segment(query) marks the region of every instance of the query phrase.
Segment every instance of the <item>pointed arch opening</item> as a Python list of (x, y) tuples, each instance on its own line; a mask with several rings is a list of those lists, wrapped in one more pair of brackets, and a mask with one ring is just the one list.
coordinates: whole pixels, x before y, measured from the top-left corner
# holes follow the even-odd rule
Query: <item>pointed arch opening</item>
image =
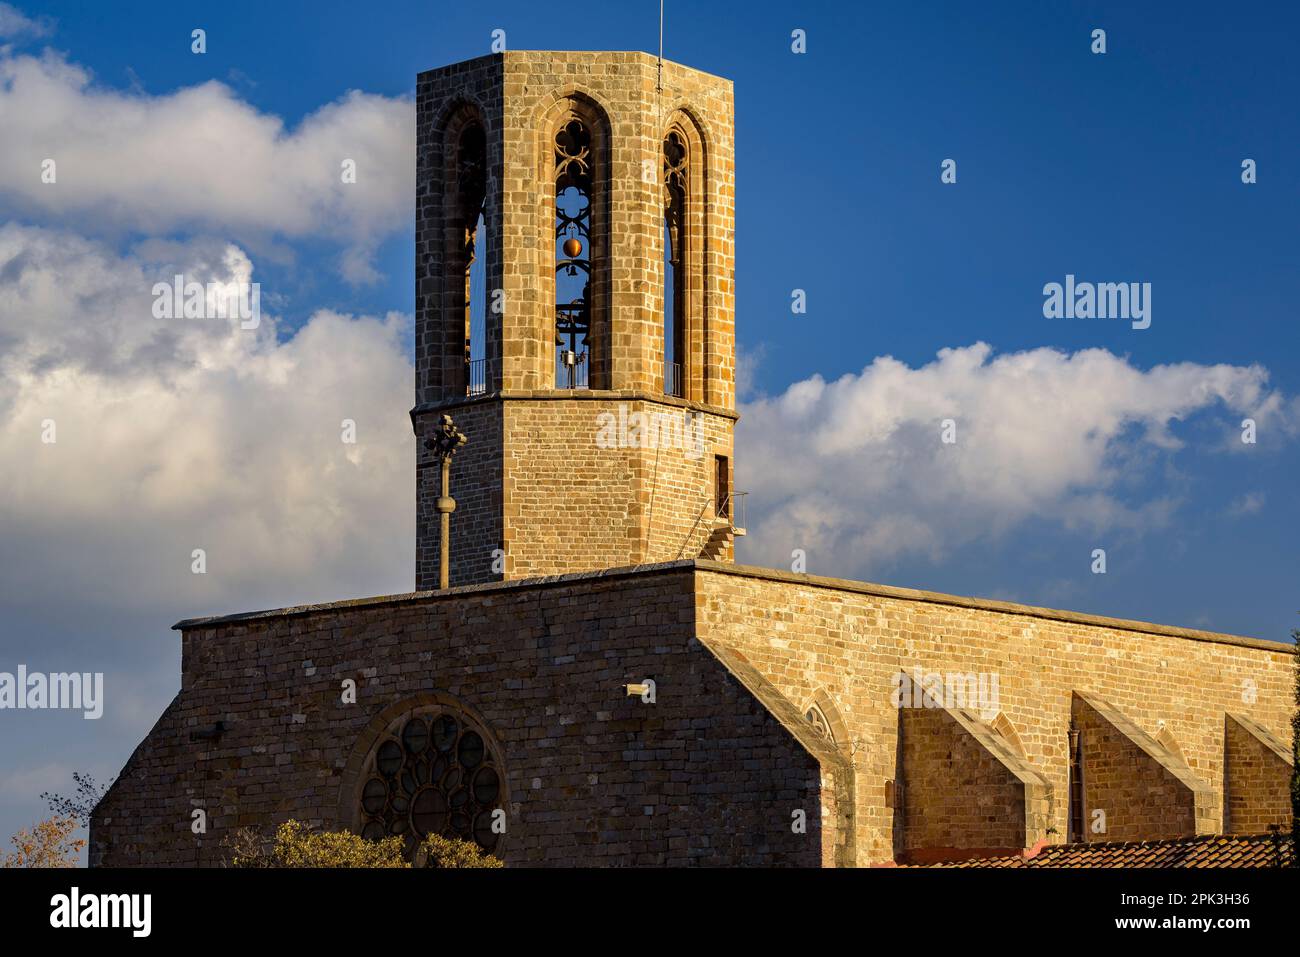
[(707, 240), (706, 165), (704, 140), (692, 117), (678, 110), (670, 119), (661, 143), (663, 228), (662, 298), (663, 330), (661, 348), (663, 363), (663, 394), (700, 401), (706, 394), (708, 341), (706, 284)]
[(486, 272), (487, 233), (486, 222), (486, 135), (481, 125), (472, 122), (462, 132), (458, 149), (458, 198), (457, 221), (461, 232), (462, 254), (465, 275), (464, 316), (465, 337), (464, 346), (464, 380), (466, 395), (484, 394), (487, 390), (486, 352), (488, 296)]
[(558, 388), (586, 388), (590, 381), (592, 330), (592, 213), (594, 161), (591, 131), (581, 118), (572, 115), (556, 134), (555, 200), (556, 384)]
[(664, 193), (663, 203), (664, 211), (664, 323), (663, 334), (664, 370), (664, 391), (668, 396), (685, 397), (684, 371), (687, 365), (685, 293), (686, 247), (688, 233), (686, 215), (688, 199), (689, 153), (683, 132), (671, 128), (663, 141)]
[(549, 167), (542, 172), (553, 184), (547, 217), (551, 251), (548, 280), (552, 295), (553, 387), (559, 389), (611, 388), (610, 313), (608, 304), (609, 210), (609, 125), (603, 111), (588, 97), (575, 93), (558, 99), (548, 116), (545, 153)]
[(819, 734), (838, 747), (847, 747), (849, 743), (849, 733), (838, 708), (828, 693), (819, 687), (804, 707), (804, 716)]
[(441, 223), (441, 245), (428, 251), (438, 262), (440, 306), (436, 341), (440, 362), (442, 398), (480, 394), (494, 389), (493, 357), (499, 348), (499, 317), (493, 314), (490, 279), (500, 252), (490, 248), (489, 137), (478, 107), (463, 102), (449, 111), (441, 127), (442, 167), (435, 197)]

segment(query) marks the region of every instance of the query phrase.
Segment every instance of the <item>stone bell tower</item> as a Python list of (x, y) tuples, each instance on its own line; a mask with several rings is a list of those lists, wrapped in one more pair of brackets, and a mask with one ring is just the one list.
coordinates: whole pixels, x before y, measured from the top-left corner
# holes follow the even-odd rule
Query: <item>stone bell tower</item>
[(438, 587), (438, 465), (423, 441), (448, 413), (468, 438), (453, 468), (452, 586), (696, 557), (730, 560), (739, 517), (732, 485), (734, 407), (734, 176), (732, 83), (643, 53), (509, 51), (420, 74), (417, 99), (416, 402), (411, 415), (418, 442), (417, 590)]

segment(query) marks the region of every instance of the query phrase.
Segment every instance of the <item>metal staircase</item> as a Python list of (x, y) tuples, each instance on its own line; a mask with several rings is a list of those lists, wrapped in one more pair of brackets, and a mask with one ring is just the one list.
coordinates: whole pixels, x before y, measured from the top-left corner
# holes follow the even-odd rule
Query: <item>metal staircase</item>
[(729, 548), (734, 542), (735, 538), (742, 537), (747, 533), (744, 524), (744, 508), (746, 492), (733, 492), (728, 494), (712, 520), (712, 530), (698, 557), (718, 561), (725, 560)]

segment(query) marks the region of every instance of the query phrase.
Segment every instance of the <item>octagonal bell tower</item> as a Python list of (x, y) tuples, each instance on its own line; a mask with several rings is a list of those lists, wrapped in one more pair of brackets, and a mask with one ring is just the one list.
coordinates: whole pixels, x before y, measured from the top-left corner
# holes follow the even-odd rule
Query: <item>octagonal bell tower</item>
[(458, 585), (696, 557), (730, 560), (738, 512), (732, 486), (734, 406), (734, 176), (732, 84), (725, 80), (640, 53), (509, 51), (422, 73), (417, 93), (416, 404), (410, 415), (418, 438), (417, 589), (438, 587), (438, 464), (422, 441), (448, 413), (469, 438), (454, 462), (451, 585)]

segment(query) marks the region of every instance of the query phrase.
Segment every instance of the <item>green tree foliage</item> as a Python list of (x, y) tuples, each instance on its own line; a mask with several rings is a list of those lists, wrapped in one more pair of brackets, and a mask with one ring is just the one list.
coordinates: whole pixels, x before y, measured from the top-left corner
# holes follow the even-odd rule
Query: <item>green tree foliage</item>
[[(407, 859), (405, 843), (401, 837), (391, 837), (378, 841), (370, 841), (350, 832), (315, 831), (302, 822), (291, 820), (279, 826), (273, 841), (269, 841), (253, 828), (242, 828), (232, 833), (223, 843), (229, 852), (227, 866), (242, 868), (408, 868), (413, 864)], [(498, 868), (504, 866), (500, 860), (482, 851), (475, 842), (430, 835), (415, 853), (415, 866), (437, 868)]]
[(475, 842), (441, 836), (436, 834), (430, 834), (426, 838), (416, 855), (417, 866), (437, 868), (499, 868), (504, 866), (502, 860), (483, 852)]

